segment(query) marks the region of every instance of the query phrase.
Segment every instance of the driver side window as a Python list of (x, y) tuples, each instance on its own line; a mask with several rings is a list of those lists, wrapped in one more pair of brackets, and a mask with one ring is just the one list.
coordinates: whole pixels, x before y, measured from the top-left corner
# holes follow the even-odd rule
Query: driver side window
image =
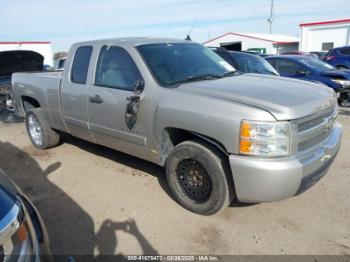
[(277, 63), (278, 71), (283, 74), (296, 74), (302, 69), (298, 64), (291, 61), (285, 60), (278, 60)]
[(137, 80), (142, 80), (142, 77), (133, 60), (126, 50), (120, 47), (112, 46), (106, 46), (106, 45), (101, 48), (100, 53), (98, 59), (95, 78), (95, 85), (100, 86), (119, 89), (134, 91), (134, 85)]

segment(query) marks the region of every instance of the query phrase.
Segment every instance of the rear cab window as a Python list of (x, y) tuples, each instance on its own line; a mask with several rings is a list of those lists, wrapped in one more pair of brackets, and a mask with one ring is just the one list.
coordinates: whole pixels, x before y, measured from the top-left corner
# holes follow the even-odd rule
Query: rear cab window
[(95, 80), (95, 85), (105, 87), (124, 90), (133, 91), (134, 89), (135, 82), (143, 79), (135, 63), (132, 58), (126, 50), (120, 47), (114, 46), (108, 46), (106, 45), (101, 48), (99, 55), (96, 69)]
[(73, 83), (82, 84), (86, 84), (88, 72), (91, 56), (93, 50), (93, 46), (81, 46), (76, 50), (71, 71), (71, 80)]

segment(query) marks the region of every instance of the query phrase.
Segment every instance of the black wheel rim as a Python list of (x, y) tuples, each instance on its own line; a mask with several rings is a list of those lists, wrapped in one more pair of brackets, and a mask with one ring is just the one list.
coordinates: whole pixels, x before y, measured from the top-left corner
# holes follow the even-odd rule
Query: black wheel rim
[(183, 190), (188, 197), (198, 203), (202, 203), (207, 201), (210, 196), (212, 186), (210, 177), (205, 169), (199, 162), (192, 159), (183, 159), (179, 164), (177, 170), (177, 178), (180, 185)]

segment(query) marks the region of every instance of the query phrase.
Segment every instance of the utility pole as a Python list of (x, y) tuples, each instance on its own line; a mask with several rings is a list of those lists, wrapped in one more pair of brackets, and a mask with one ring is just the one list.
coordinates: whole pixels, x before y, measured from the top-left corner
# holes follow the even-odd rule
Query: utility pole
[(272, 34), (272, 27), (274, 12), (273, 14), (274, 8), (274, 0), (271, 0), (271, 3), (270, 16), (267, 21), (269, 24), (269, 33)]

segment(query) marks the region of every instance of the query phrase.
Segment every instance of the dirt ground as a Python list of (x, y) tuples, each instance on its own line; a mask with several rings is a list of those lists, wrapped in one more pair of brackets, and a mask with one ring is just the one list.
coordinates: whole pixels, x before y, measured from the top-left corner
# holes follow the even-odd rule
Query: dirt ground
[(340, 109), (338, 120), (344, 125), (344, 134), (342, 147), (329, 172), (322, 180), (304, 194), (284, 201), (246, 206), (234, 205), (218, 215), (207, 217), (196, 215), (185, 210), (173, 200), (166, 185), (162, 168), (142, 160), (74, 138), (67, 137), (61, 146), (45, 151), (36, 150), (29, 141), (23, 124), (0, 124), (0, 167), (11, 176), (36, 205), (46, 223), (51, 242), (53, 254), (218, 254), (350, 254), (350, 109)]

